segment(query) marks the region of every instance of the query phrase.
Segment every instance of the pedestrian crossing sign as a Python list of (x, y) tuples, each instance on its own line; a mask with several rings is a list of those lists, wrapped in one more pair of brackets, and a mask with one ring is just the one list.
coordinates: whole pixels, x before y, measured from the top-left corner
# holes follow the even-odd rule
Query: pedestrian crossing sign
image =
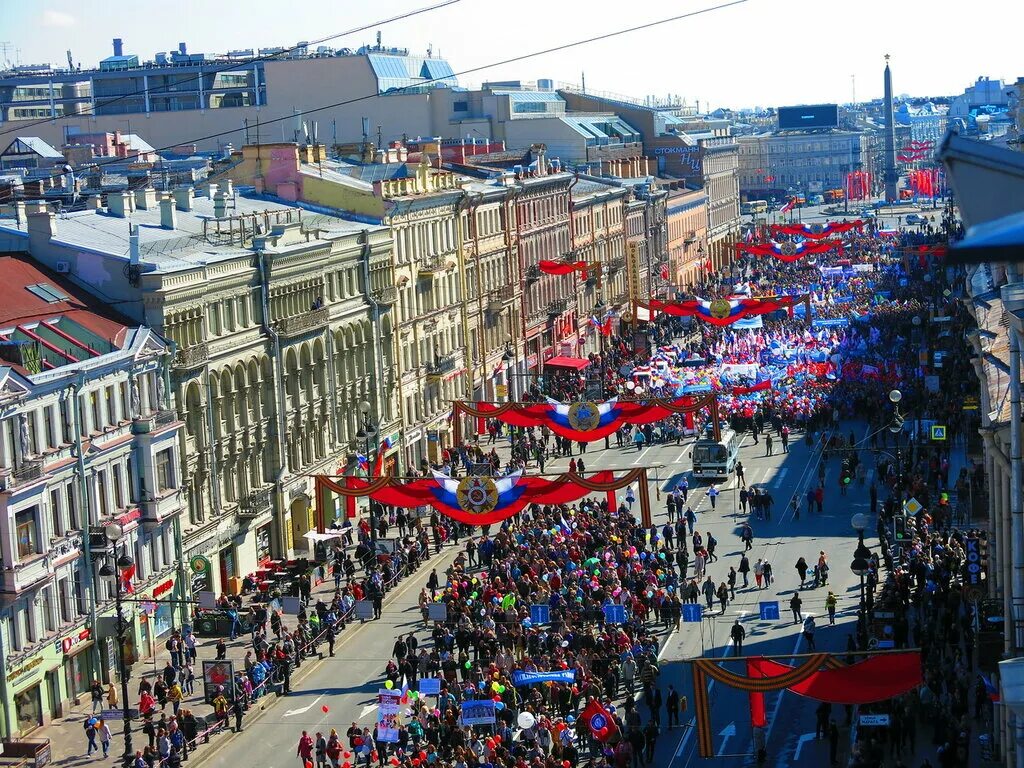
[(780, 620), (780, 610), (778, 601), (769, 601), (767, 602), (760, 602), (759, 606), (760, 610), (760, 620), (765, 621)]
[(698, 623), (702, 621), (702, 615), (703, 609), (700, 604), (687, 603), (682, 606), (682, 622)]
[(946, 440), (946, 425), (931, 425), (931, 440), (936, 441), (942, 441)]

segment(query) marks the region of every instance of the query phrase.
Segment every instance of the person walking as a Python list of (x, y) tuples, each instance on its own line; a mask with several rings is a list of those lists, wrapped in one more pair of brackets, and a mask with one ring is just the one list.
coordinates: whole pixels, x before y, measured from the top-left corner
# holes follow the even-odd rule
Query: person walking
[(694, 511), (688, 505), (684, 514), (684, 518), (687, 524), (690, 536), (692, 535), (695, 529), (697, 517)]
[(768, 588), (773, 582), (773, 570), (770, 562), (766, 561), (763, 564), (762, 569), (764, 588)]
[(781, 433), (781, 439), (782, 451), (784, 454), (789, 452), (788, 451), (790, 434), (788, 426), (783, 426)]
[(727, 584), (723, 580), (720, 584), (716, 592), (718, 598), (720, 603), (720, 613), (724, 616), (729, 597), (729, 592)]
[(243, 731), (242, 724), (243, 716), (245, 709), (244, 704), (240, 697), (236, 697), (231, 706), (231, 712), (234, 717), (234, 732), (239, 733)]
[(679, 725), (679, 706), (680, 700), (679, 695), (672, 685), (669, 685), (669, 689), (666, 698), (666, 704), (668, 716), (668, 730), (672, 730), (674, 727)]
[(837, 596), (830, 590), (826, 598), (825, 605), (828, 613), (830, 625), (835, 625), (835, 619), (837, 604)]
[(739, 656), (742, 655), (742, 648), (746, 635), (746, 631), (738, 619), (736, 619), (730, 631), (730, 635), (736, 649), (735, 655)]
[(738, 567), (738, 572), (742, 575), (743, 581), (743, 587), (749, 587), (748, 576), (751, 569), (749, 561), (745, 553), (741, 557), (740, 563)]
[(735, 469), (737, 480), (741, 485), (744, 489), (746, 487), (744, 469), (742, 461), (737, 461)]
[(716, 506), (716, 502), (720, 492), (714, 484), (712, 484), (706, 493), (707, 497), (709, 498), (712, 510), (715, 510)]
[(98, 719), (89, 716), (84, 723), (84, 729), (87, 739), (87, 757), (91, 756), (92, 752), (97, 750), (96, 740)]
[(702, 591), (706, 599), (707, 607), (709, 611), (713, 608), (714, 600), (716, 596), (716, 587), (711, 576), (709, 574), (706, 578), (702, 586)]
[(313, 761), (315, 742), (304, 729), (297, 745), (297, 750), (296, 755), (300, 757), (301, 765), (305, 768), (305, 763)]
[(800, 578), (800, 589), (804, 588), (807, 573), (809, 569), (805, 559), (802, 555), (797, 561), (795, 567)]
[(104, 694), (104, 690), (99, 680), (94, 679), (90, 686), (90, 692), (92, 704), (92, 713), (94, 714), (98, 711), (102, 711)]
[(737, 572), (735, 567), (730, 566), (730, 570), (727, 579), (729, 590), (730, 599), (735, 601), (735, 591), (737, 579)]
[(763, 563), (760, 557), (756, 562), (754, 566), (754, 575), (758, 590), (762, 588), (763, 572)]
[(109, 726), (103, 718), (100, 718), (97, 724), (97, 728), (99, 735), (104, 758), (109, 757), (109, 750), (112, 737), (111, 731)]
[(749, 523), (745, 522), (744, 521), (741, 532), (741, 540), (745, 547), (744, 552), (752, 550), (753, 533), (752, 528)]
[(773, 439), (770, 433), (765, 434), (765, 440), (766, 456), (773, 456)]
[(715, 553), (718, 542), (709, 530), (707, 533), (706, 549), (708, 554), (708, 562), (717, 562), (719, 558)]
[(813, 617), (810, 615), (804, 619), (803, 626), (803, 636), (808, 646), (808, 650), (812, 651), (816, 651), (814, 636), (816, 630), (816, 626)]
[(802, 601), (798, 594), (794, 593), (789, 603), (793, 614), (793, 624), (801, 624), (801, 611)]

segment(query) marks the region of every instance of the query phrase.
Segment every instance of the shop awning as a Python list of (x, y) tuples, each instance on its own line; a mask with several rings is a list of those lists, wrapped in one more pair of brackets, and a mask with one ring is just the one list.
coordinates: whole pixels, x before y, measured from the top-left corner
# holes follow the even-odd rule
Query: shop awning
[(590, 363), (589, 359), (564, 356), (556, 356), (549, 359), (544, 363), (545, 367), (553, 367), (558, 368), (571, 369), (579, 371), (589, 367)]

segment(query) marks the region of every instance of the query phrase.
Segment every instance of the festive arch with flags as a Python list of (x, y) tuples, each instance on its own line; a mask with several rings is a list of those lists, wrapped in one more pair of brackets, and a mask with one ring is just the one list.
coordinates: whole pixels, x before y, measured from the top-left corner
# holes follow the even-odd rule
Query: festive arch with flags
[(741, 253), (748, 253), (757, 256), (771, 256), (783, 262), (794, 262), (806, 256), (821, 254), (836, 249), (842, 256), (843, 246), (842, 240), (836, 239), (820, 239), (822, 240), (800, 242), (786, 241), (777, 242), (770, 240), (760, 243), (749, 243), (739, 242), (734, 245), (738, 256)]
[(861, 219), (850, 221), (818, 223), (802, 223), (774, 224), (770, 227), (772, 234), (780, 235), (795, 236), (817, 241), (825, 239), (833, 235), (845, 233), (855, 229), (861, 230), (865, 224)]
[(346, 515), (354, 518), (356, 498), (367, 498), (384, 505), (408, 508), (428, 506), (459, 522), (473, 526), (494, 524), (512, 516), (532, 504), (564, 504), (574, 502), (590, 494), (605, 493), (610, 509), (617, 508), (616, 491), (635, 486), (643, 524), (648, 528), (651, 523), (647, 468), (637, 468), (617, 477), (612, 470), (603, 470), (583, 476), (572, 472), (553, 476), (524, 475), (521, 471), (504, 476), (472, 475), (456, 479), (435, 471), (432, 477), (402, 479), (388, 476), (376, 478), (316, 476), (316, 525), (319, 532), (325, 532), (324, 508), (333, 508), (333, 504), (327, 504), (328, 494), (336, 494), (346, 499)]
[(638, 308), (644, 308), (675, 316), (689, 316), (716, 326), (726, 326), (748, 317), (767, 314), (784, 309), (790, 309), (801, 303), (806, 305), (808, 319), (810, 315), (810, 294), (803, 294), (794, 296), (781, 296), (750, 298), (741, 297), (709, 300), (699, 299), (672, 302), (653, 299), (649, 303), (636, 302)]
[(710, 410), (710, 419), (716, 439), (720, 439), (718, 404), (714, 392), (700, 396), (686, 396), (674, 399), (653, 399), (632, 401), (613, 399), (602, 403), (590, 402), (577, 402), (565, 404), (549, 398), (545, 402), (529, 403), (496, 403), (454, 401), (452, 422), (456, 444), (462, 443), (460, 414), (468, 415), (482, 423), (489, 418), (495, 418), (509, 425), (523, 427), (547, 426), (554, 433), (578, 442), (592, 442), (614, 434), (623, 424), (638, 425), (658, 422), (676, 414), (691, 414), (706, 408)]
[(697, 658), (692, 663), (698, 747), (701, 757), (708, 758), (715, 756), (712, 740), (711, 716), (708, 695), (708, 678), (749, 694), (751, 725), (756, 728), (767, 725), (763, 695), (768, 692), (784, 689), (818, 701), (842, 705), (864, 704), (881, 701), (903, 694), (921, 685), (923, 681), (920, 651), (876, 651), (863, 653), (865, 660), (848, 665), (837, 657), (827, 653), (799, 654), (787, 657), (803, 662), (793, 666), (761, 656), (739, 657), (728, 660), (746, 662), (746, 676), (724, 669), (721, 658)]

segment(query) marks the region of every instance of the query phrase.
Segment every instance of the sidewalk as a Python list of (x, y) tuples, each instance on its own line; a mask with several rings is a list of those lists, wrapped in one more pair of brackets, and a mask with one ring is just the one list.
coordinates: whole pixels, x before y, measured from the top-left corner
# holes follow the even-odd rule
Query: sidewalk
[[(87, 694), (78, 705), (72, 705), (61, 718), (56, 718), (49, 724), (32, 733), (32, 739), (49, 739), (53, 765), (73, 766), (98, 761), (104, 762), (101, 749), (88, 758), (85, 753), (87, 745), (83, 724), (92, 714), (92, 702)], [(218, 637), (197, 638), (197, 658), (194, 665), (196, 677), (194, 694), (186, 694), (181, 706), (182, 711), (189, 709), (199, 718), (212, 716), (212, 706), (204, 702), (202, 674), (202, 661), (215, 659)], [(161, 638), (158, 652), (151, 658), (134, 665), (128, 683), (129, 705), (135, 709), (138, 699), (138, 687), (143, 677), (153, 683), (171, 657), (164, 647), (165, 638)], [(406, 576), (384, 595), (384, 605), (410, 579), (419, 579), (425, 583), (431, 568), (442, 568), (462, 550), (462, 546), (446, 544), (439, 555), (430, 555), (413, 574)], [(244, 659), (247, 652), (252, 650), (251, 634), (243, 633), (234, 642), (224, 638), (227, 648), (226, 659), (235, 662), (236, 671), (244, 669)], [(119, 711), (118, 718), (106, 721), (112, 732), (109, 761), (117, 765), (124, 748), (123, 723)], [(293, 689), (317, 662), (327, 655), (327, 644), (323, 640), (318, 647), (320, 654), (307, 657), (299, 668), (293, 668), (291, 682)], [(332, 576), (312, 589), (311, 606), (321, 597), (330, 605), (335, 590)], [(141, 730), (143, 719), (135, 718), (132, 722), (133, 749), (141, 750), (148, 745), (148, 737)], [(353, 618), (347, 621), (345, 629), (339, 629), (335, 648), (351, 639), (352, 633), (359, 631), (362, 623)], [(262, 696), (243, 717), (245, 728), (265, 707), (266, 703), (276, 701), (278, 697), (272, 692), (266, 702)], [(283, 616), (283, 627), (295, 628), (295, 617)], [(211, 745), (224, 737), (219, 733), (210, 733)], [(169, 705), (162, 711), (170, 718), (174, 709)], [(199, 750), (202, 755), (204, 739), (199, 738)], [(206, 728), (200, 725), (198, 730), (201, 735)], [(357, 578), (363, 574), (361, 567), (357, 572)], [(268, 635), (273, 638), (268, 623)], [(159, 710), (153, 723), (159, 720)]]

